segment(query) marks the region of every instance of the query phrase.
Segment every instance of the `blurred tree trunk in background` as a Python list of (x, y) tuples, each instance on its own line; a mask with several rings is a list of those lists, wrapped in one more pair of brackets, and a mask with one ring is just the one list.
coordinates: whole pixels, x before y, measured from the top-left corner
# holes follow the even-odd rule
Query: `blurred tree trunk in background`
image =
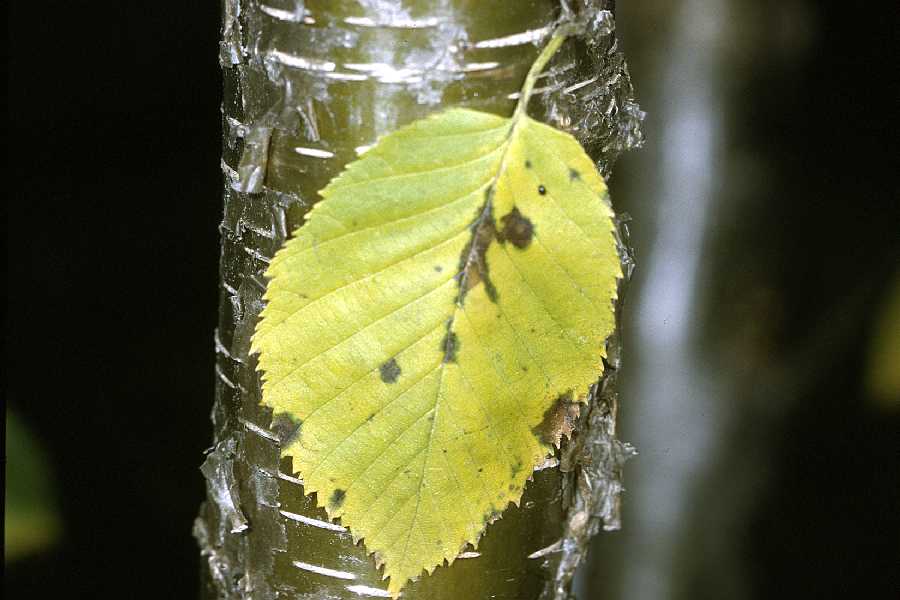
[[(379, 575), (362, 545), (353, 545), (348, 533), (318, 509), (287, 461), (279, 461), (279, 442), (291, 432), (260, 406), (260, 383), (248, 347), (260, 308), (266, 264), (317, 198), (316, 192), (380, 136), (446, 106), (462, 105), (499, 114), (510, 114), (526, 71), (560, 11), (584, 25), (584, 36), (567, 43), (539, 85), (544, 89), (532, 104), (531, 114), (575, 134), (607, 175), (617, 154), (640, 143), (640, 118), (622, 56), (616, 50), (613, 19), (604, 0), (585, 0), (561, 6), (550, 0), (481, 2), (428, 0), (404, 2), (366, 0), (359, 3), (225, 0), (220, 61), (225, 75), (223, 168), (226, 178), (222, 233), (220, 322), (216, 335), (217, 391), (213, 414), (215, 444), (202, 468), (209, 494), (194, 527), (202, 551), (204, 596), (228, 598), (349, 598), (385, 596)], [(511, 507), (487, 532), (478, 549), (404, 589), (408, 600), (497, 599), (563, 598), (590, 534), (601, 525), (616, 528), (621, 465), (626, 450), (615, 438), (615, 389), (610, 382), (593, 400), (580, 436), (570, 447), (563, 464), (537, 471), (519, 507)]]
[[(581, 588), (604, 600), (890, 597), (888, 578), (896, 578), (896, 526), (897, 489), (869, 474), (897, 435), (888, 413), (872, 411), (858, 380), (880, 298), (889, 290), (897, 254), (896, 219), (884, 218), (887, 197), (896, 190), (878, 191), (879, 169), (888, 171), (885, 137), (870, 129), (885, 113), (883, 91), (857, 92), (886, 76), (868, 66), (880, 64), (843, 35), (850, 30), (870, 34), (867, 16), (840, 5), (800, 0), (680, 0), (673, 2), (620, 2), (620, 35), (648, 116), (648, 150), (630, 155), (617, 168), (617, 207), (634, 215), (633, 239), (639, 267), (624, 319), (626, 362), (620, 377), (627, 408), (623, 413), (622, 431), (642, 452), (629, 471), (623, 533), (596, 537)], [(849, 98), (864, 96), (874, 106), (863, 108)], [(889, 595), (868, 595), (861, 591), (873, 588)]]

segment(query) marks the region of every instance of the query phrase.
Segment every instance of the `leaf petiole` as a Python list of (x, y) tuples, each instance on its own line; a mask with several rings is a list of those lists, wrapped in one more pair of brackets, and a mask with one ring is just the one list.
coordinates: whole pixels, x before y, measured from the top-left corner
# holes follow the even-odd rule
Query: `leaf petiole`
[(537, 57), (527, 73), (525, 80), (520, 93), (520, 97), (513, 116), (514, 121), (519, 120), (526, 112), (527, 105), (533, 93), (535, 84), (549, 61), (555, 54), (566, 39), (576, 30), (572, 24), (565, 24), (558, 27), (554, 32), (550, 40)]

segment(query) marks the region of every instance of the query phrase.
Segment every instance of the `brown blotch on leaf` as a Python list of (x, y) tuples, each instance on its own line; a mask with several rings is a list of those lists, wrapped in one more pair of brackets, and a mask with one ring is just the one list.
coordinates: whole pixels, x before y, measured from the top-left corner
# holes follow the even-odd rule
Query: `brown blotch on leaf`
[(380, 377), (383, 382), (388, 383), (395, 383), (401, 373), (401, 369), (395, 358), (391, 358), (390, 360), (384, 363), (379, 367)]
[(450, 319), (447, 324), (447, 331), (441, 342), (441, 350), (443, 354), (443, 363), (456, 362), (457, 354), (459, 347), (459, 343), (457, 335), (452, 330), (453, 321)]
[(574, 398), (571, 390), (559, 396), (552, 406), (545, 411), (541, 423), (532, 429), (533, 434), (545, 445), (559, 447), (561, 440), (563, 436), (570, 437), (573, 431), (580, 412), (580, 404)]
[(302, 426), (302, 421), (286, 413), (279, 413), (272, 420), (271, 428), (278, 438), (281, 447), (289, 447), (299, 439)]
[(530, 245), (534, 235), (534, 226), (532, 222), (519, 211), (517, 207), (513, 207), (512, 211), (500, 219), (503, 228), (497, 234), (497, 238), (501, 243), (510, 242), (517, 248), (524, 249)]
[(329, 500), (329, 508), (333, 511), (339, 509), (342, 505), (345, 499), (346, 495), (346, 491), (339, 488), (334, 490)]
[(526, 159), (524, 163), (525, 168), (528, 169), (532, 168), (532, 164), (531, 161)]
[(488, 247), (497, 236), (496, 226), (493, 215), (492, 200), (492, 187), (485, 192), (485, 202), (479, 210), (478, 215), (471, 224), (470, 229), (472, 236), (461, 253), (457, 277), (459, 285), (458, 304), (462, 305), (466, 295), (470, 290), (480, 283), (484, 283), (486, 295), (493, 302), (497, 302), (497, 291), (490, 279), (486, 255)]
[(579, 180), (581, 176), (579, 171), (575, 170), (577, 169), (570, 168), (569, 171), (569, 177), (570, 181), (572, 181)]

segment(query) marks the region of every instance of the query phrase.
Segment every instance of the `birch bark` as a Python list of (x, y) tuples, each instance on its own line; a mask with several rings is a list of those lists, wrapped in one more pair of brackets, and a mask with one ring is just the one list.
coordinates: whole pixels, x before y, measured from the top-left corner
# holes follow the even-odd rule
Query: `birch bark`
[[(379, 136), (444, 107), (462, 106), (509, 115), (524, 75), (556, 19), (576, 19), (585, 33), (565, 46), (539, 85), (543, 89), (532, 104), (532, 115), (576, 135), (607, 176), (618, 153), (641, 144), (640, 112), (634, 100), (624, 59), (616, 46), (610, 1), (590, 0), (560, 5), (550, 0), (477, 2), (443, 0), (342, 2), (270, 0), (224, 0), (220, 59), (224, 77), (223, 126), (224, 217), (222, 223), (221, 284), (216, 349), (216, 397), (213, 409), (214, 444), (201, 468), (209, 491), (193, 529), (204, 557), (202, 578), (204, 598), (276, 598), (333, 599), (387, 596), (379, 574), (362, 545), (353, 545), (348, 534), (303, 494), (302, 482), (279, 457), (279, 442), (292, 432), (260, 405), (260, 385), (248, 344), (260, 310), (266, 264), (317, 198), (316, 192)], [(575, 568), (584, 553), (590, 536), (601, 526), (617, 528), (621, 467), (631, 450), (615, 438), (615, 373), (618, 366), (618, 342), (611, 342), (610, 364), (574, 439), (548, 467), (536, 472), (520, 507), (511, 507), (488, 530), (477, 550), (406, 587), (402, 596), (410, 600), (567, 598)], [(631, 266), (626, 246), (622, 246), (623, 260)]]

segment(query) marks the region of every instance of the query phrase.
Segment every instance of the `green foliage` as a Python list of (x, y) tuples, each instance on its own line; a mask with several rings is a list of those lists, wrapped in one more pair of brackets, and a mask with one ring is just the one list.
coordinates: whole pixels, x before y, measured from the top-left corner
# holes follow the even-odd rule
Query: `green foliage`
[(48, 549), (58, 541), (61, 531), (60, 517), (56, 508), (50, 470), (43, 452), (38, 442), (24, 426), (14, 412), (6, 411), (6, 475), (4, 537), (4, 557), (6, 562), (14, 561)]

